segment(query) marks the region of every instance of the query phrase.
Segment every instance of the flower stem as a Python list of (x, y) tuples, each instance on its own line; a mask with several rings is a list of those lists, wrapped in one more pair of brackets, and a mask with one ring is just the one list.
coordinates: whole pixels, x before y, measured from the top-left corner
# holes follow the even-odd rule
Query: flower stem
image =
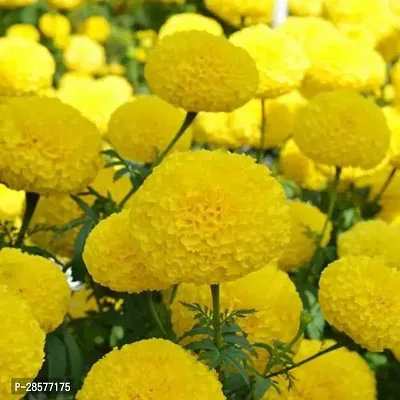
[(378, 204), (382, 197), (385, 192), (393, 179), (396, 173), (397, 169), (395, 168), (394, 167), (388, 176), (381, 189), (375, 198), (374, 201), (375, 204)]
[(133, 187), (132, 187), (125, 197), (122, 200), (119, 205), (119, 208), (122, 210), (127, 202), (136, 191), (139, 188)]
[(153, 293), (149, 290), (146, 294), (150, 311), (153, 318), (156, 324), (165, 338), (168, 338), (168, 334), (163, 325), (156, 310), (153, 298)]
[(218, 284), (214, 284), (210, 286), (212, 287), (211, 288), (213, 307), (213, 317), (214, 339), (214, 343), (217, 348), (220, 349), (222, 345), (221, 325), (220, 314), (220, 285)]
[(22, 225), (19, 232), (14, 246), (20, 248), (22, 245), (30, 223), (40, 197), (39, 193), (31, 192), (26, 192), (25, 196), (26, 200), (26, 206), (23, 218)]
[(197, 112), (187, 112), (184, 120), (181, 127), (180, 128), (172, 140), (168, 145), (158, 156), (151, 167), (151, 169), (155, 168), (157, 166), (161, 163), (171, 150), (177, 142), (180, 139), (187, 129), (192, 123), (196, 117), (197, 116)]
[(260, 139), (259, 148), (257, 154), (257, 163), (261, 163), (263, 159), (264, 151), (265, 136), (266, 122), (265, 108), (264, 110), (265, 103), (264, 100), (261, 100), (261, 116)]

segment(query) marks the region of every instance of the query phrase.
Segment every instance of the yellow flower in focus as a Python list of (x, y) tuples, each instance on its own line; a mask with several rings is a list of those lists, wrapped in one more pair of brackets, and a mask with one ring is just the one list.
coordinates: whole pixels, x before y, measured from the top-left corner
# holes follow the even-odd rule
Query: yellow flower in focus
[(400, 229), (381, 220), (360, 221), (348, 231), (341, 234), (338, 239), (338, 256), (343, 257), (349, 255), (360, 256), (362, 255), (370, 257), (381, 257), (383, 262), (388, 266), (400, 270)]
[(301, 44), (296, 41), (289, 36), (272, 29), (264, 25), (257, 25), (257, 26), (246, 28), (233, 34), (229, 39), (232, 43), (246, 50), (254, 60), (259, 74), (259, 85), (257, 97), (264, 98), (273, 98), (291, 91), (300, 86), (309, 64)]
[[(288, 388), (289, 383), (282, 374), (278, 379), (278, 386), (280, 393), (273, 387), (267, 392), (263, 399), (268, 400), (357, 400), (375, 400), (377, 395), (376, 392), (376, 382), (374, 374), (367, 363), (362, 356), (355, 352), (344, 348), (340, 348), (317, 358), (293, 370), (293, 387)], [(314, 340), (303, 340), (301, 344), (298, 353), (293, 357), (296, 364), (336, 344), (333, 340), (326, 340), (322, 341)]]
[(70, 299), (70, 289), (66, 277), (62, 271), (60, 266), (49, 260), (39, 256), (22, 253), (20, 249), (4, 248), (0, 252), (0, 283), (6, 285), (11, 292), (19, 296), (27, 302), (31, 308), (33, 314), (38, 321), (42, 329), (47, 333), (52, 331), (60, 325), (63, 320), (67, 310), (67, 306)]
[(77, 400), (108, 400), (124, 398), (154, 400), (162, 399), (221, 400), (225, 399), (215, 371), (211, 371), (191, 354), (178, 345), (164, 339), (152, 339), (136, 342), (125, 346), (120, 349), (115, 349), (94, 364), (84, 381), (82, 389), (77, 394)]
[(217, 36), (220, 36), (224, 34), (222, 26), (215, 20), (211, 18), (198, 14), (192, 13), (183, 13), (179, 14), (176, 14), (168, 18), (166, 22), (161, 26), (159, 33), (159, 39), (161, 39), (168, 35), (178, 32), (190, 31), (193, 30), (200, 31), (204, 31)]
[(72, 35), (67, 46), (66, 47), (63, 56), (64, 63), (69, 70), (90, 74), (95, 74), (100, 72), (106, 63), (105, 49), (100, 44), (85, 36), (81, 35)]
[(32, 41), (37, 42), (40, 40), (40, 34), (36, 27), (32, 25), (26, 24), (20, 23), (22, 24), (17, 24), (10, 26), (6, 31), (6, 35), (4, 36), (11, 37), (15, 37)]
[(323, 0), (289, 0), (289, 10), (291, 14), (302, 17), (315, 16), (320, 16), (323, 11)]
[(168, 156), (146, 180), (132, 198), (131, 213), (131, 235), (144, 259), (146, 266), (162, 280), (172, 278), (175, 282), (200, 283), (217, 283), (236, 279), (263, 267), (267, 263), (275, 261), (280, 257), (287, 243), (289, 230), (289, 217), (284, 192), (279, 183), (270, 175), (267, 166), (257, 165), (252, 157), (220, 151), (211, 151), (201, 150), (196, 152), (175, 153)]
[(68, 18), (61, 14), (45, 13), (40, 17), (39, 22), (39, 28), (42, 33), (47, 37), (52, 39), (55, 45), (59, 48), (63, 49), (67, 44), (71, 30), (71, 24)]
[(196, 31), (174, 33), (164, 38), (150, 54), (145, 69), (146, 78), (152, 91), (164, 100), (187, 111), (229, 112), (243, 105), (254, 97), (258, 84), (257, 70), (253, 61), (246, 51), (233, 45), (226, 39), (206, 32)]
[[(300, 201), (294, 201), (289, 203), (289, 212), (291, 219), (291, 226), (290, 241), (282, 256), (279, 261), (279, 267), (284, 270), (288, 271), (294, 268), (304, 266), (312, 257), (316, 250), (316, 244), (318, 235), (322, 232), (327, 216), (314, 206)], [(325, 247), (329, 242), (332, 229), (332, 225), (329, 221), (328, 227), (325, 232), (321, 243), (321, 247)]]
[(0, 0), (0, 8), (10, 9), (20, 7), (28, 6), (32, 4), (36, 3), (37, 0)]
[(93, 15), (86, 19), (82, 24), (80, 28), (80, 33), (88, 37), (94, 41), (99, 43), (103, 43), (107, 40), (110, 35), (111, 31), (111, 27), (109, 21), (105, 17)]
[(82, 4), (84, 0), (48, 0), (49, 4), (53, 7), (57, 9), (66, 10), (70, 10), (74, 9), (78, 7)]
[(24, 208), (25, 202), (25, 195), (23, 191), (18, 191), (7, 188), (4, 184), (0, 184), (0, 221), (8, 220), (12, 221), (21, 216)]
[(30, 191), (42, 194), (69, 193), (81, 190), (94, 179), (101, 166), (101, 137), (94, 125), (80, 115), (78, 111), (54, 98), (36, 97), (22, 97), (20, 98), (11, 98), (0, 104), (0, 180), (13, 189)]
[(346, 256), (332, 263), (323, 271), (319, 284), (319, 301), (324, 315), (328, 322), (338, 330), (345, 333), (360, 345), (370, 351), (377, 352), (392, 348), (400, 342), (400, 290), (400, 271), (394, 268), (387, 267), (380, 259), (371, 258), (363, 256)]
[(55, 63), (53, 58), (47, 48), (36, 42), (15, 37), (4, 37), (0, 39), (0, 96), (11, 96), (27, 94), (31, 94), (47, 88), (52, 85), (53, 76), (55, 72)]
[(24, 395), (19, 395), (11, 394), (11, 379), (17, 377), (27, 377), (34, 379), (40, 370), (44, 360), (45, 333), (41, 330), (28, 305), (25, 301), (11, 293), (4, 285), (0, 285), (0, 321), (1, 319), (0, 334), (1, 370), (0, 391), (0, 399), (15, 399), (22, 398)]
[(358, 167), (366, 169), (373, 168), (383, 160), (389, 147), (390, 133), (384, 115), (379, 107), (371, 101), (354, 92), (345, 90), (338, 90), (332, 92), (322, 93), (316, 96), (298, 113), (295, 125), (294, 138), (301, 151), (316, 162), (334, 166), (347, 167)]
[[(149, 163), (155, 160), (156, 156), (163, 151), (175, 136), (182, 124), (185, 118), (185, 113), (155, 96), (142, 96), (135, 100), (124, 104), (117, 109), (111, 116), (107, 134), (107, 138), (120, 155), (124, 157), (145, 163)], [(189, 127), (178, 142), (177, 142), (171, 151), (186, 151), (190, 149), (192, 138), (192, 128)]]
[[(251, 343), (263, 343), (271, 345), (277, 340), (288, 344), (294, 339), (300, 327), (300, 318), (303, 307), (299, 296), (294, 285), (288, 275), (271, 265), (263, 268), (233, 282), (223, 283), (220, 290), (221, 301), (221, 309), (231, 311), (241, 309), (257, 309), (255, 313), (235, 322), (248, 334), (248, 338)], [(172, 312), (172, 325), (175, 332), (179, 337), (192, 328), (195, 322), (193, 312), (187, 309), (181, 302), (190, 303), (197, 303), (203, 306), (212, 307), (211, 292), (209, 286), (203, 285), (184, 284), (179, 286), (177, 294), (171, 308)], [(265, 367), (269, 357), (265, 350), (258, 349), (258, 359), (254, 360), (257, 369), (262, 372)], [(199, 340), (199, 337), (194, 337), (193, 340)]]
[(85, 285), (77, 290), (72, 292), (72, 296), (68, 305), (67, 314), (73, 319), (84, 318), (88, 316), (88, 312), (98, 312), (99, 310), (98, 305), (94, 296), (91, 288)]

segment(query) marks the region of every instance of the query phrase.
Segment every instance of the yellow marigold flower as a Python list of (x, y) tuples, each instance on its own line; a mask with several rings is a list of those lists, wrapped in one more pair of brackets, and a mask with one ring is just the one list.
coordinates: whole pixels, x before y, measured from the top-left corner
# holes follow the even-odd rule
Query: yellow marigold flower
[[(264, 144), (266, 148), (282, 147), (286, 140), (293, 134), (294, 128), (294, 123), (298, 112), (307, 104), (307, 100), (297, 91), (293, 91), (273, 99), (264, 100), (264, 113), (266, 120), (264, 124), (265, 134)], [(257, 148), (259, 145), (257, 142)]]
[[(256, 313), (236, 321), (241, 328), (248, 334), (248, 339), (253, 343), (263, 343), (271, 345), (277, 340), (288, 343), (294, 339), (299, 329), (302, 306), (301, 300), (295, 288), (288, 275), (271, 265), (263, 268), (236, 281), (222, 284), (220, 292), (222, 309), (231, 311), (237, 309), (257, 309)], [(193, 312), (187, 309), (181, 302), (192, 303), (198, 303), (203, 306), (212, 307), (210, 287), (206, 285), (182, 284), (179, 288), (175, 299), (171, 307), (173, 328), (178, 337), (191, 329), (195, 322)], [(260, 371), (264, 371), (268, 358), (266, 351), (260, 350), (255, 364)], [(196, 340), (201, 339), (197, 336)]]
[(48, 0), (49, 4), (53, 7), (58, 9), (67, 10), (71, 10), (76, 8), (80, 6), (83, 2), (83, 0)]
[(6, 36), (9, 37), (15, 37), (33, 41), (37, 43), (40, 39), (40, 34), (36, 27), (32, 25), (26, 24), (20, 23), (22, 24), (16, 24), (9, 27), (6, 32)]
[[(162, 152), (171, 141), (181, 126), (185, 118), (185, 113), (181, 110), (162, 100), (154, 96), (143, 96), (134, 101), (128, 102), (119, 107), (112, 115), (110, 120), (107, 138), (119, 153), (124, 157), (147, 163), (154, 161), (158, 153)], [(190, 149), (192, 138), (192, 130), (190, 126), (171, 151), (185, 151)]]
[(17, 399), (23, 396), (11, 395), (11, 378), (24, 377), (35, 378), (39, 371), (44, 361), (44, 355), (45, 333), (40, 329), (39, 325), (25, 301), (11, 293), (8, 290), (4, 285), (0, 285), (0, 321), (1, 319), (0, 334), (1, 370), (0, 391), (0, 399)]
[(234, 148), (238, 148), (245, 145), (249, 145), (258, 147), (260, 142), (262, 115), (262, 104), (260, 99), (252, 99), (243, 106), (229, 113), (211, 113), (201, 112), (195, 120), (193, 126), (195, 140), (207, 143), (217, 147)]
[(275, 3), (274, 0), (265, 0), (261, 1), (257, 0), (206, 0), (205, 4), (208, 9), (223, 20), (236, 27), (246, 26), (263, 23), (264, 24), (269, 24), (272, 20)]
[(289, 10), (291, 14), (302, 17), (315, 16), (321, 16), (323, 9), (323, 0), (289, 0)]
[(103, 43), (107, 40), (110, 35), (111, 31), (111, 27), (109, 21), (105, 17), (93, 15), (86, 19), (82, 24), (80, 28), (80, 32), (94, 41), (99, 43)]
[(0, 0), (0, 8), (17, 8), (27, 6), (36, 3), (37, 0)]
[(362, 24), (355, 24), (341, 23), (337, 25), (338, 30), (344, 34), (345, 36), (354, 41), (358, 44), (366, 46), (372, 49), (374, 49), (377, 43), (378, 39), (374, 32), (366, 26)]
[(7, 188), (4, 184), (0, 184), (0, 221), (8, 220), (12, 221), (21, 216), (24, 208), (25, 200), (25, 195), (23, 191), (18, 191)]
[(396, 108), (389, 106), (381, 108), (386, 118), (387, 124), (391, 133), (391, 138), (390, 147), (387, 156), (391, 165), (394, 167), (399, 168), (400, 166), (400, 111)]
[(390, 34), (385, 37), (378, 42), (376, 50), (381, 53), (384, 58), (386, 62), (393, 62), (399, 57), (400, 53), (400, 28), (394, 28), (390, 33)]
[[(326, 214), (322, 213), (317, 207), (300, 201), (294, 201), (289, 203), (289, 212), (291, 219), (291, 226), (290, 241), (282, 256), (279, 261), (279, 267), (286, 271), (290, 270), (296, 267), (301, 267), (310, 260), (315, 252), (317, 236), (321, 233), (324, 225), (327, 218)], [(332, 229), (332, 225), (329, 221), (328, 227), (325, 232), (320, 246), (325, 247), (329, 242)]]
[(326, 186), (328, 182), (327, 178), (318, 167), (315, 162), (302, 153), (293, 139), (287, 141), (280, 154), (279, 163), (280, 170), (285, 178), (293, 181), (303, 188), (313, 190), (319, 190)]
[(400, 313), (400, 271), (394, 268), (387, 267), (380, 259), (371, 258), (363, 256), (346, 256), (332, 263), (323, 271), (320, 281), (319, 300), (323, 313), (330, 324), (340, 331), (345, 333), (361, 346), (373, 352), (377, 352), (392, 348), (400, 342), (400, 321), (398, 317)]
[[(173, 278), (175, 282), (202, 283), (216, 283), (236, 279), (263, 267), (266, 263), (276, 261), (281, 255), (288, 241), (289, 221), (288, 210), (283, 190), (277, 181), (269, 175), (268, 167), (257, 165), (252, 157), (220, 151), (207, 151), (203, 150), (192, 153), (176, 153), (169, 156), (158, 166), (132, 198), (131, 215), (132, 237), (136, 242), (148, 268), (162, 279)], [(169, 249), (166, 257), (165, 249)]]
[(55, 63), (53, 58), (47, 48), (36, 42), (15, 37), (4, 37), (0, 39), (0, 96), (9, 96), (20, 95), (28, 93), (37, 92), (42, 89), (48, 88), (52, 85), (52, 81), (55, 70)]
[(152, 52), (149, 56), (145, 71), (145, 75), (150, 87), (155, 94), (177, 107), (181, 107), (188, 111), (229, 112), (243, 105), (253, 97), (257, 89), (258, 84), (257, 71), (253, 61), (246, 51), (231, 44), (227, 39), (200, 31), (176, 32), (164, 38)]
[(98, 305), (94, 296), (91, 288), (85, 285), (77, 290), (73, 291), (68, 307), (67, 312), (68, 316), (74, 319), (84, 318), (88, 316), (88, 312), (98, 312), (99, 310)]
[[(146, 398), (150, 400), (155, 400), (163, 398), (201, 400), (225, 400), (221, 385), (214, 371), (210, 371), (207, 366), (200, 362), (192, 355), (181, 347), (169, 341), (161, 339), (151, 339), (137, 342), (112, 351), (94, 365), (85, 379), (82, 389), (77, 393), (77, 400), (116, 400), (125, 397), (135, 399)], [(121, 374), (121, 369), (126, 372)]]
[(381, 220), (360, 221), (348, 231), (341, 234), (338, 240), (338, 253), (340, 257), (351, 255), (357, 256), (364, 255), (370, 257), (381, 257), (383, 262), (390, 267), (396, 268), (400, 270), (400, 229)]
[(302, 90), (306, 95), (311, 96), (321, 92), (337, 89), (353, 89), (357, 91), (372, 91), (384, 85), (386, 77), (386, 66), (384, 61), (380, 54), (373, 50), (359, 44), (343, 36), (338, 38), (333, 38), (324, 41), (323, 46), (318, 43), (308, 49), (307, 54), (311, 63), (310, 67), (303, 82)]
[(55, 45), (60, 48), (64, 48), (66, 46), (71, 30), (71, 24), (68, 18), (61, 14), (45, 13), (40, 17), (39, 22), (39, 28), (42, 33), (47, 37), (52, 39)]
[[(369, 367), (366, 361), (357, 353), (344, 348), (340, 348), (317, 358), (293, 370), (293, 387), (288, 388), (289, 382), (282, 376), (278, 378), (278, 386), (280, 393), (273, 387), (265, 395), (264, 400), (323, 400), (321, 399), (350, 400), (358, 399), (367, 400), (375, 400), (377, 395), (376, 392), (376, 380), (373, 372)], [(294, 358), (294, 362), (298, 363), (335, 344), (334, 340), (326, 340), (322, 341), (314, 340), (303, 340), (297, 353)]]
[(0, 105), (0, 180), (13, 189), (36, 192), (41, 194), (68, 193), (81, 190), (94, 179), (101, 166), (101, 138), (96, 128), (77, 111), (71, 107), (62, 103), (58, 99), (41, 97), (22, 97), (10, 99)]
[[(158, 276), (151, 271), (136, 252), (131, 240), (130, 233), (129, 212), (126, 210), (118, 214), (114, 214), (101, 222), (93, 229), (88, 238), (84, 250), (83, 257), (88, 270), (94, 281), (113, 290), (117, 291), (133, 293), (141, 292), (147, 290), (160, 290), (168, 288), (174, 282), (170, 280), (164, 280), (162, 276)], [(113, 267), (118, 265), (118, 269)]]
[(194, 13), (183, 13), (179, 14), (176, 14), (172, 16), (164, 23), (160, 29), (159, 34), (159, 38), (161, 39), (168, 35), (178, 32), (189, 31), (193, 30), (200, 31), (204, 31), (217, 36), (220, 36), (224, 34), (222, 26), (215, 20), (211, 18), (198, 14)]
[(30, 306), (33, 314), (38, 321), (42, 329), (46, 332), (52, 332), (63, 320), (67, 310), (67, 306), (70, 299), (70, 289), (66, 277), (59, 266), (51, 261), (39, 256), (22, 253), (20, 249), (4, 248), (0, 252), (0, 282), (8, 287), (10, 291), (24, 299)]
[(85, 36), (81, 35), (72, 35), (63, 55), (64, 63), (69, 70), (90, 74), (96, 74), (103, 68), (106, 63), (105, 49), (100, 44)]
[(388, 150), (390, 139), (390, 133), (384, 115), (378, 106), (371, 101), (354, 92), (345, 90), (339, 90), (331, 92), (322, 93), (314, 97), (297, 115), (294, 132), (294, 138), (301, 151), (315, 161), (328, 165), (344, 167), (357, 167), (368, 169), (378, 165), (384, 158)]
[(264, 25), (258, 25), (253, 27), (249, 27), (235, 33), (230, 37), (230, 41), (234, 44), (246, 50), (254, 60), (259, 74), (259, 85), (257, 97), (264, 98), (273, 98), (288, 92), (299, 87), (308, 68), (309, 64), (301, 44), (293, 39), (288, 35), (279, 32)]

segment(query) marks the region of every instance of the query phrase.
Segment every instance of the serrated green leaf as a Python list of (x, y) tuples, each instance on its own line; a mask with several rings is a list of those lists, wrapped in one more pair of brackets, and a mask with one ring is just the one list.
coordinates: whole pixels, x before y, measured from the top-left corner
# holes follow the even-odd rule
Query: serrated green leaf
[(243, 365), (233, 356), (228, 352), (224, 352), (223, 355), (221, 352), (221, 359), (229, 365), (233, 366), (235, 369), (239, 374), (247, 385), (250, 386), (250, 380)]
[(264, 396), (265, 394), (272, 385), (272, 384), (270, 379), (259, 376), (258, 375), (255, 379), (254, 386), (254, 390), (253, 394), (254, 400), (261, 400)]
[(214, 342), (208, 339), (206, 339), (196, 342), (189, 343), (189, 344), (185, 346), (186, 349), (195, 351), (208, 350), (212, 350), (216, 349)]

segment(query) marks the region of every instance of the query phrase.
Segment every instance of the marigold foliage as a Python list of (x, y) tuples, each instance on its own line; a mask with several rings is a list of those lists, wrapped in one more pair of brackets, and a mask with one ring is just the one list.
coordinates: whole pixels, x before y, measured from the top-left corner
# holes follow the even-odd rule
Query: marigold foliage
[(123, 398), (157, 400), (162, 398), (166, 400), (183, 400), (187, 399), (198, 400), (225, 400), (222, 389), (215, 372), (208, 370), (207, 366), (198, 361), (189, 353), (174, 343), (161, 339), (149, 339), (126, 345), (120, 350), (115, 349), (94, 365), (90, 371), (84, 382), (83, 387), (77, 396), (77, 400), (115, 400)]
[(25, 301), (10, 292), (4, 285), (0, 285), (0, 351), (1, 355), (0, 362), (1, 377), (0, 382), (0, 399), (17, 399), (23, 396), (11, 395), (11, 378), (24, 377), (35, 378), (41, 368), (44, 358), (45, 333), (40, 329), (39, 325)]
[[(159, 153), (163, 151), (175, 136), (182, 124), (185, 118), (185, 114), (182, 110), (177, 108), (155, 96), (141, 96), (136, 100), (126, 103), (121, 106), (112, 114), (108, 129), (107, 138), (119, 153), (124, 157), (142, 162), (152, 162)], [(171, 151), (186, 151), (190, 149), (192, 138), (192, 129), (190, 126)]]
[(393, 348), (400, 343), (400, 321), (398, 317), (400, 313), (400, 271), (386, 266), (379, 258), (371, 258), (364, 256), (346, 256), (332, 263), (323, 271), (320, 281), (319, 300), (324, 316), (335, 328), (351, 337), (354, 341), (368, 350), (377, 352)]
[(232, 111), (248, 102), (256, 94), (258, 83), (257, 71), (253, 61), (246, 51), (233, 45), (225, 37), (216, 36), (204, 31), (176, 32), (164, 38), (149, 55), (145, 70), (145, 76), (152, 91), (164, 100), (187, 111), (227, 112)]
[(329, 165), (344, 167), (350, 166), (368, 169), (377, 165), (385, 156), (389, 146), (390, 134), (384, 115), (378, 106), (371, 101), (354, 92), (342, 90), (318, 94), (298, 113), (294, 131), (294, 138), (301, 151), (315, 161)]
[(264, 98), (273, 98), (288, 92), (299, 87), (309, 66), (308, 60), (301, 45), (288, 35), (276, 31), (265, 25), (257, 25), (257, 26), (245, 28), (235, 33), (230, 37), (230, 41), (234, 44), (246, 50), (254, 60), (259, 74), (259, 85), (257, 97)]
[(80, 115), (78, 111), (54, 98), (28, 97), (11, 98), (4, 102), (0, 103), (0, 180), (7, 184), (10, 188), (35, 192), (42, 194), (66, 193), (81, 190), (94, 179), (101, 166), (101, 139), (98, 131), (93, 124)]

